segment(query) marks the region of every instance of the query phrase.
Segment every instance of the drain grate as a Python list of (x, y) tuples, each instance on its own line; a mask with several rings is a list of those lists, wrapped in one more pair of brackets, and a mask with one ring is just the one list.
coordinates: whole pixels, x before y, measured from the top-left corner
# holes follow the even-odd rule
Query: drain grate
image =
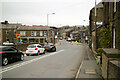
[(89, 74), (93, 75), (97, 74), (95, 69), (85, 69), (85, 74)]

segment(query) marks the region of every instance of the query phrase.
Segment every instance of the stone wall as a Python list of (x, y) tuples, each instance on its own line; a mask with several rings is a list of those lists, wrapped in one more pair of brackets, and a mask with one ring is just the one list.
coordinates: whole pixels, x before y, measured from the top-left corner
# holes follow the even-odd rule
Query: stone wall
[[(114, 71), (116, 70), (115, 67), (112, 66), (112, 63), (110, 66), (109, 64), (111, 61), (118, 60), (120, 59), (120, 52), (119, 54), (120, 51), (118, 49), (110, 48), (105, 48), (103, 49), (102, 50), (102, 54), (103, 52), (102, 57), (102, 76), (105, 80), (109, 80), (108, 79), (110, 76), (111, 78), (115, 76), (113, 76), (112, 77), (113, 74), (117, 75), (119, 73), (113, 73), (118, 71)], [(117, 78), (117, 77), (116, 75), (115, 78)], [(113, 72), (112, 74), (110, 73)], [(114, 68), (114, 69), (113, 70), (113, 68)]]
[(115, 79), (116, 80), (116, 79), (119, 80), (120, 80), (120, 60), (113, 60), (115, 61), (110, 61), (109, 63), (109, 67), (108, 80), (110, 80)]
[(18, 44), (14, 46), (16, 47), (16, 48), (21, 51), (26, 51), (27, 46), (31, 44)]
[(102, 77), (107, 78), (107, 68), (108, 60), (106, 56), (105, 55), (104, 53), (102, 56)]

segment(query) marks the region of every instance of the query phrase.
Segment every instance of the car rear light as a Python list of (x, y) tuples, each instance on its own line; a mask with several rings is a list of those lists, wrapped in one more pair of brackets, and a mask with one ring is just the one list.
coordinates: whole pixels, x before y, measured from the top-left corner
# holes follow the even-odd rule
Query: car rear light
[(28, 50), (28, 48), (25, 49)]
[(38, 48), (35, 48), (36, 51)]
[(52, 46), (49, 47), (52, 48)]
[(0, 52), (0, 54), (1, 54), (5, 52)]

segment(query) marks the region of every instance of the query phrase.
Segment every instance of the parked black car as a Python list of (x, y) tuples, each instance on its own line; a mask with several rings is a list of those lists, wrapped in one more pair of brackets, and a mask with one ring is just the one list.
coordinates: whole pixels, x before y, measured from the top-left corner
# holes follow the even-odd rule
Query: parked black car
[(14, 60), (19, 60), (23, 61), (24, 59), (24, 54), (20, 51), (14, 47), (12, 46), (0, 46), (0, 56), (2, 57), (2, 61), (1, 62), (3, 66), (4, 64), (4, 66), (8, 64), (10, 62)]
[(53, 44), (52, 43), (44, 45), (45, 50), (48, 51), (56, 51), (56, 46)]

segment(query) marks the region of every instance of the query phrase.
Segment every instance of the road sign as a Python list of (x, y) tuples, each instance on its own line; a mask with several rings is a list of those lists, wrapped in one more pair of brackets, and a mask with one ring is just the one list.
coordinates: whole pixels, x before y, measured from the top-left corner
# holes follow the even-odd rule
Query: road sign
[(16, 34), (16, 38), (19, 39), (17, 38), (21, 38), (20, 34)]

